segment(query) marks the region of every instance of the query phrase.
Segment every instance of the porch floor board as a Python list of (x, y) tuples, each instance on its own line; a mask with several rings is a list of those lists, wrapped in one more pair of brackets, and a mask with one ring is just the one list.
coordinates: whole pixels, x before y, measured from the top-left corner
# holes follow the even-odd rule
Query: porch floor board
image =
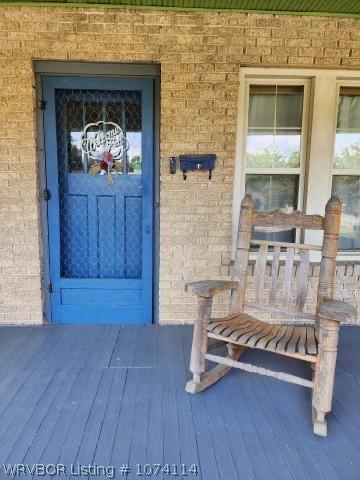
[[(329, 436), (325, 439), (312, 435), (310, 390), (297, 386), (235, 370), (207, 391), (192, 397), (184, 391), (191, 345), (192, 326), (169, 326), (60, 325), (48, 327), (0, 327), (0, 479), (11, 478), (5, 474), (3, 464), (49, 464), (115, 466), (130, 465), (132, 471), (125, 477), (118, 472), (116, 478), (182, 478), (161, 474), (151, 477), (140, 477), (136, 472), (136, 464), (197, 464), (201, 473), (184, 477), (208, 480), (306, 480), (313, 478), (328, 480), (358, 480), (360, 476), (360, 359), (360, 327), (345, 327), (341, 329), (333, 411), (328, 417)], [(244, 353), (246, 361), (310, 378), (310, 371), (306, 365), (292, 359), (254, 350)], [(72, 476), (68, 467), (67, 475), (40, 478), (88, 478)]]

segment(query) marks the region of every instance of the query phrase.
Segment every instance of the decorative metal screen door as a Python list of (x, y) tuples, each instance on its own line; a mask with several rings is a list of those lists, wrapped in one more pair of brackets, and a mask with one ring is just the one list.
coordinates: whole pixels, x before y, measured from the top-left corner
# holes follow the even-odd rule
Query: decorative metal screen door
[(48, 215), (52, 321), (58, 323), (146, 323), (152, 320), (153, 159), (153, 81), (149, 79), (132, 79), (69, 77), (49, 77), (43, 78), (43, 89), (46, 106), (44, 117), (46, 168), (48, 195)]

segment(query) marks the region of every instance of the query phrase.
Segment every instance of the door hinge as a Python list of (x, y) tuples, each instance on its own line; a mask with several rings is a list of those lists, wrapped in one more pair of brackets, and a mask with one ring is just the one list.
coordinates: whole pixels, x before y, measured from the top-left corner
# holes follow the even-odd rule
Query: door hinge
[(47, 289), (48, 293), (53, 293), (53, 289), (51, 281), (47, 286)]
[(46, 101), (44, 100), (40, 100), (38, 103), (39, 109), (41, 110), (45, 110), (46, 108)]
[(46, 188), (43, 191), (43, 198), (45, 201), (49, 201), (51, 197), (50, 191)]

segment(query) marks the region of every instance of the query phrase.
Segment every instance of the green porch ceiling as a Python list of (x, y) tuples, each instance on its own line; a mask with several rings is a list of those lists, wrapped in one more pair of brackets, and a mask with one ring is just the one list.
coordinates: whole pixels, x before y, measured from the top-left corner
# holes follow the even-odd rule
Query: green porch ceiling
[(72, 6), (85, 7), (126, 7), (135, 8), (160, 9), (206, 11), (233, 11), (263, 13), (269, 13), (303, 15), (349, 16), (356, 17), (360, 16), (360, 0), (49, 0), (45, 1), (39, 0), (24, 1), (16, 0), (0, 0), (0, 5), (33, 6)]

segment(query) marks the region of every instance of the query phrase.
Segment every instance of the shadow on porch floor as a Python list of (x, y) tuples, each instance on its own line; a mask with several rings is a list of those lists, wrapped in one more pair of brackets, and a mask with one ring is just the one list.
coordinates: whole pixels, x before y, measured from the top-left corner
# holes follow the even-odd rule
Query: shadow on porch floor
[[(46, 327), (0, 327), (0, 478), (8, 478), (2, 464), (49, 464), (115, 466), (129, 465), (131, 470), (126, 478), (141, 478), (136, 472), (137, 464), (158, 464), (198, 466), (200, 473), (196, 476), (189, 472), (187, 478), (200, 478), (204, 480), (227, 480), (324, 479), (358, 480), (360, 476), (360, 363), (360, 329), (353, 327), (342, 328), (333, 409), (333, 413), (328, 416), (328, 435), (326, 439), (313, 436), (311, 424), (310, 390), (235, 370), (203, 394), (191, 396), (184, 391), (191, 344), (192, 328), (188, 326), (66, 326)], [(262, 352), (250, 351), (245, 358), (250, 362), (299, 374), (309, 376), (308, 368), (299, 362)], [(146, 478), (180, 478), (182, 473), (177, 477), (163, 473)], [(71, 474), (69, 468), (66, 475), (60, 472), (57, 478), (65, 478)], [(110, 470), (101, 477), (112, 478)], [(125, 478), (118, 470), (115, 478)]]

